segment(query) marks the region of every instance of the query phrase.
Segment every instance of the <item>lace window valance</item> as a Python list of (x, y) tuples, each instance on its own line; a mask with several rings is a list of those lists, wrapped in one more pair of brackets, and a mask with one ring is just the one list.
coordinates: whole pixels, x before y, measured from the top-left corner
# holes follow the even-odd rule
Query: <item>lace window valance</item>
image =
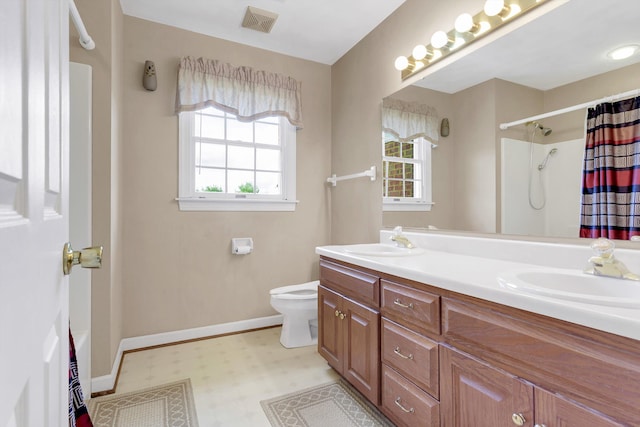
[[(382, 122), (383, 134), (388, 134), (393, 137), (403, 142), (409, 141), (419, 137), (423, 137), (434, 143), (438, 142), (439, 134), (439, 122), (435, 108), (416, 102), (408, 102), (391, 98), (384, 98), (382, 108)], [(389, 137), (385, 135), (385, 140)]]
[(193, 111), (212, 106), (236, 115), (239, 121), (250, 121), (270, 116), (282, 116), (287, 118), (290, 123), (298, 128), (303, 128), (301, 108), (301, 83), (292, 78), (278, 74), (254, 69), (246, 66), (235, 67), (230, 64), (201, 58), (183, 57), (179, 63), (176, 112)]

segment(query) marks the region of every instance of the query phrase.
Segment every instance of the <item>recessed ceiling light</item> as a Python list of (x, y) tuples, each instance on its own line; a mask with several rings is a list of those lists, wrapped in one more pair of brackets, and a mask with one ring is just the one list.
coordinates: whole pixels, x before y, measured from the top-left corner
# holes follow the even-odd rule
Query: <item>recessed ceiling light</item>
[(639, 45), (627, 45), (615, 49), (611, 51), (607, 54), (610, 59), (616, 60), (620, 60), (628, 58), (636, 53), (640, 47)]

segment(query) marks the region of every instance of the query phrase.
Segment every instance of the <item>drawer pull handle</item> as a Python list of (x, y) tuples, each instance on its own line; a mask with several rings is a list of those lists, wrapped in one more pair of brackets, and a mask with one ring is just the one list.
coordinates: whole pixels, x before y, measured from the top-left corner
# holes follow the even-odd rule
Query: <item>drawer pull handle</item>
[(414, 413), (414, 408), (407, 409), (402, 405), (401, 401), (401, 397), (397, 397), (395, 400), (395, 404), (406, 413)]
[(403, 303), (398, 299), (395, 299), (394, 302), (394, 304), (404, 308), (413, 309), (413, 303), (409, 303), (408, 305)]
[(402, 353), (399, 347), (395, 347), (394, 352), (396, 354), (401, 357), (405, 359), (413, 360), (413, 354), (411, 354), (411, 353), (407, 356), (403, 354)]
[(546, 427), (546, 425), (544, 424), (535, 424), (534, 427)]

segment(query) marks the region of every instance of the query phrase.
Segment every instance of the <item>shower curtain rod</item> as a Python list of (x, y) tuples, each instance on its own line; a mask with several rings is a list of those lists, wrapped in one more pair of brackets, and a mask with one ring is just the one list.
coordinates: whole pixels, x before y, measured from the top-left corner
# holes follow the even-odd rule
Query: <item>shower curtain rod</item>
[(611, 102), (618, 99), (628, 97), (640, 95), (640, 89), (633, 90), (602, 98), (569, 107), (564, 108), (519, 120), (507, 123), (502, 123), (498, 126), (501, 130), (505, 130), (509, 128), (517, 125), (558, 115), (590, 107), (603, 102)]
[(95, 43), (87, 31), (77, 8), (75, 4), (74, 0), (69, 0), (69, 11), (72, 19), (77, 30), (80, 35), (79, 42), (82, 47), (87, 50), (91, 50), (95, 48)]

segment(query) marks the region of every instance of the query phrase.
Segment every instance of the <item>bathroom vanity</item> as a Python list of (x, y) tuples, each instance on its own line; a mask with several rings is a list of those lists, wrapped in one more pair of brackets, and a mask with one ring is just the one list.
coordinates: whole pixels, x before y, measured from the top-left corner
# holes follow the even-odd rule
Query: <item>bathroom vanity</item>
[(463, 251), (448, 249), (450, 242), (437, 242), (438, 252), (428, 247), (434, 243), (412, 235), (423, 254), (405, 256), (355, 253), (347, 246), (320, 247), (319, 327), (318, 348), (321, 355), (357, 389), (399, 426), (426, 426), (491, 427), (510, 426), (563, 427), (640, 426), (640, 310), (632, 307), (608, 307), (563, 301), (545, 296), (522, 294), (501, 286), (497, 278), (501, 271), (537, 268), (543, 271), (556, 255), (547, 251), (562, 250), (564, 263), (579, 263), (588, 258), (590, 252), (579, 247), (541, 248), (534, 244), (524, 250), (526, 257), (540, 251), (542, 266), (515, 259), (513, 248), (506, 248), (505, 255), (493, 258), (472, 253), (473, 241), (464, 242)]

